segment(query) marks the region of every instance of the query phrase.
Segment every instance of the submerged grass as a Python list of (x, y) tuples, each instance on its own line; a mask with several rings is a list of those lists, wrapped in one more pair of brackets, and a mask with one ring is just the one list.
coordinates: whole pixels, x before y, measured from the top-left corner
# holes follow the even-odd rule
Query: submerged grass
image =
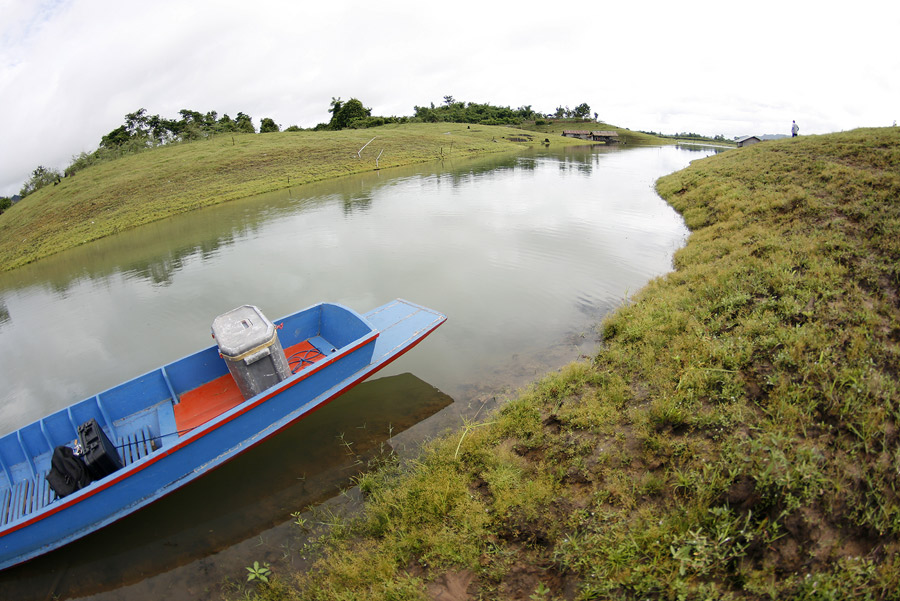
[[(0, 215), (0, 271), (9, 270), (64, 250), (147, 223), (214, 204), (345, 175), (415, 163), (466, 157), (493, 152), (513, 152), (544, 141), (532, 132), (503, 127), (440, 123), (391, 125), (363, 130), (282, 132), (278, 133), (221, 135), (207, 140), (164, 146), (87, 168), (55, 185), (42, 188)], [(550, 146), (582, 145), (586, 142), (553, 135)]]
[(675, 272), (655, 280), (602, 324), (604, 344), (592, 361), (573, 364), (535, 383), (481, 426), (471, 425), (432, 443), (412, 462), (390, 461), (358, 480), (367, 499), (362, 513), (319, 541), (319, 556), (311, 569), (295, 576), (283, 573), (255, 593), (261, 599), (433, 599), (465, 591), (469, 598), (596, 599), (898, 599), (900, 589), (900, 243), (900, 130), (892, 127), (770, 142), (704, 159), (658, 181), (658, 192), (683, 214), (693, 233), (686, 247), (675, 255)]

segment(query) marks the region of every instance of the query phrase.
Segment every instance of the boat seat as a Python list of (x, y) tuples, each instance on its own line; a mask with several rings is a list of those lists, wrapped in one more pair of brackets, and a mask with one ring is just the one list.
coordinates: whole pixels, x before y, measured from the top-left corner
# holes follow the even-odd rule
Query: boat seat
[(158, 440), (153, 437), (149, 428), (145, 426), (139, 430), (130, 433), (123, 437), (117, 438), (117, 445), (120, 457), (124, 467), (148, 455), (160, 447)]
[(57, 498), (55, 493), (47, 483), (45, 477), (47, 472), (41, 472), (37, 477), (19, 481), (10, 489), (5, 489), (0, 504), (0, 527), (41, 509)]

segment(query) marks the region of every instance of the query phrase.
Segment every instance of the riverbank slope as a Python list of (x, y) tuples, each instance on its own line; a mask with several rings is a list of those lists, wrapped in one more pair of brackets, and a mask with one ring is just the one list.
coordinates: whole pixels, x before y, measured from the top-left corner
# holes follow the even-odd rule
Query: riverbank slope
[[(0, 271), (9, 270), (73, 247), (158, 220), (211, 205), (322, 180), (379, 169), (424, 162), (465, 158), (487, 153), (515, 152), (548, 142), (551, 148), (591, 143), (559, 135), (547, 137), (534, 132), (507, 127), (438, 123), (390, 125), (362, 130), (280, 132), (263, 134), (229, 134), (192, 142), (167, 145), (86, 168), (54, 185), (38, 190), (0, 215)], [(666, 143), (650, 136), (621, 130), (627, 143)]]
[(675, 272), (655, 280), (602, 323), (603, 344), (596, 356), (543, 378), (482, 423), (472, 423), (428, 445), (417, 459), (404, 463), (391, 458), (357, 482), (366, 499), (362, 513), (348, 520), (299, 518), (297, 527), (311, 531), (303, 555), (313, 566), (297, 575), (275, 564), (270, 585), (246, 584), (261, 599), (667, 599), (898, 598), (900, 575), (900, 244), (900, 128), (887, 128), (767, 142), (694, 162), (689, 168), (658, 180), (658, 192), (682, 213), (693, 234), (675, 258)]

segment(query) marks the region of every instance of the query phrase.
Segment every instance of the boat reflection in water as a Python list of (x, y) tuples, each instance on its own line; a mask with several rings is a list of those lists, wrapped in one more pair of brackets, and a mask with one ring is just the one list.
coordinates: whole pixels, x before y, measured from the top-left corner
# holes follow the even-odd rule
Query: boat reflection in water
[[(165, 589), (168, 600), (198, 597), (188, 590), (191, 577), (173, 575), (171, 579), (186, 578), (182, 584), (158, 582), (178, 567), (202, 560), (204, 572), (221, 571), (221, 578), (239, 576), (247, 562), (247, 554), (236, 551), (233, 557), (224, 551), (264, 532), (287, 543), (300, 531), (290, 524), (291, 514), (335, 496), (379, 454), (391, 452), (389, 439), (450, 405), (453, 399), (408, 372), (363, 383), (316, 412), (195, 481), (116, 523), (30, 562), (0, 572), (0, 590), (4, 599), (61, 599), (94, 595), (144, 581), (147, 591)], [(205, 588), (218, 579), (207, 572), (199, 583), (195, 572), (193, 580)], [(128, 599), (143, 599), (141, 592), (133, 590)]]

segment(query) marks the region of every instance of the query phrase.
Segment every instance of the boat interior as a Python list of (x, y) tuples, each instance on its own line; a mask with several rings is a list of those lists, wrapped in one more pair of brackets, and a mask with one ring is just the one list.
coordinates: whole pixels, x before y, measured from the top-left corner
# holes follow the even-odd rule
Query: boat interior
[[(0, 438), (0, 529), (52, 504), (58, 497), (46, 481), (54, 448), (61, 445), (75, 446), (79, 424), (95, 419), (118, 450), (124, 469), (157, 452), (174, 444), (183, 436), (245, 401), (217, 348), (213, 346), (165, 366), (59, 411)], [(328, 313), (334, 305), (320, 305), (278, 321), (278, 336), (294, 375), (310, 367), (370, 331), (364, 322), (336, 328), (328, 325)]]

